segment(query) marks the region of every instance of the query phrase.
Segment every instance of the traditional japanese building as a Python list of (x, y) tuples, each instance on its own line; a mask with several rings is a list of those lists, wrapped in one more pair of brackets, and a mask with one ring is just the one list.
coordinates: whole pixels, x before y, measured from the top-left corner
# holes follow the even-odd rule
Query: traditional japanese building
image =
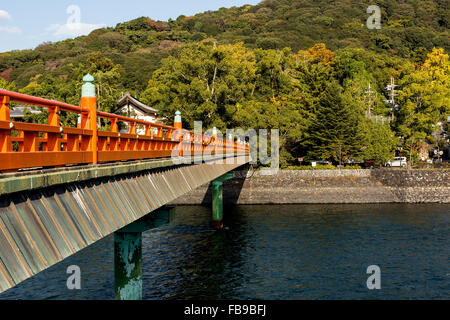
[(155, 109), (146, 105), (137, 99), (132, 96), (128, 92), (118, 101), (117, 106), (118, 106), (114, 113), (119, 114), (138, 119), (150, 122), (157, 122), (159, 112)]

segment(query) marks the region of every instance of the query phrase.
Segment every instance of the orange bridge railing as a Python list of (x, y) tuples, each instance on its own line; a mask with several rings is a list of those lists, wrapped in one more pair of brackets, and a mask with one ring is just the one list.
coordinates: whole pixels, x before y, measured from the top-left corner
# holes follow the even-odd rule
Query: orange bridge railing
[[(96, 97), (81, 97), (81, 107), (60, 102), (26, 95), (0, 89), (0, 171), (5, 172), (15, 171), (19, 169), (29, 168), (62, 166), (78, 164), (95, 164), (103, 162), (109, 162), (170, 157), (174, 154), (181, 156), (188, 154), (197, 155), (228, 154), (249, 153), (249, 147), (244, 142), (218, 138), (216, 134), (208, 135), (198, 134), (182, 129), (181, 120), (176, 121), (173, 127), (118, 115), (97, 111)], [(40, 124), (20, 122), (11, 120), (9, 106), (11, 102), (46, 108), (49, 112), (48, 124)], [(71, 127), (61, 126), (60, 117), (60, 111), (78, 114), (79, 118), (77, 127)], [(109, 124), (110, 131), (103, 131), (98, 129), (99, 118), (105, 124)], [(119, 132), (119, 122), (125, 123), (128, 132)]]

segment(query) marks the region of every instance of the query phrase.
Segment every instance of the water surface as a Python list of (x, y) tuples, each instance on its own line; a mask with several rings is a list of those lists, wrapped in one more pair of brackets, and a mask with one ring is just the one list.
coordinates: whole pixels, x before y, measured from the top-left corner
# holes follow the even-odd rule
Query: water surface
[[(209, 228), (210, 209), (203, 207), (177, 207), (177, 218), (172, 224), (145, 233), (143, 237), (143, 273), (144, 299), (349, 299), (450, 299), (450, 278), (449, 205), (419, 205), (385, 204), (381, 205), (307, 205), (285, 206), (239, 206), (226, 210), (225, 230), (217, 232)], [(110, 236), (0, 295), (0, 299), (114, 299), (113, 238)], [(67, 277), (66, 270), (69, 265), (79, 265), (82, 273), (82, 289), (73, 291), (67, 289), (66, 284)], [(366, 286), (367, 275), (366, 270), (369, 265), (378, 265), (381, 269), (381, 290), (368, 290)]]

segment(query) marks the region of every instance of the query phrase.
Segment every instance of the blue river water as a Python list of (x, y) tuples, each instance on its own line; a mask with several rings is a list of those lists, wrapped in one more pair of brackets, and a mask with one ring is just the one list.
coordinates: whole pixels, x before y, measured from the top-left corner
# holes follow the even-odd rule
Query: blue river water
[[(450, 299), (450, 218), (449, 205), (423, 205), (383, 204), (379, 205), (307, 205), (285, 206), (238, 206), (226, 210), (225, 229), (221, 232), (210, 228), (210, 209), (205, 207), (178, 207), (176, 220), (171, 224), (145, 233), (143, 237), (143, 299), (161, 300), (210, 299), (270, 299), (281, 300), (314, 299)], [(113, 240), (111, 235), (0, 295), (0, 299), (114, 299)], [(66, 288), (67, 268), (71, 265), (78, 265), (81, 270), (81, 290), (70, 290)], [(366, 285), (369, 265), (378, 265), (381, 271), (381, 290), (369, 290)]]

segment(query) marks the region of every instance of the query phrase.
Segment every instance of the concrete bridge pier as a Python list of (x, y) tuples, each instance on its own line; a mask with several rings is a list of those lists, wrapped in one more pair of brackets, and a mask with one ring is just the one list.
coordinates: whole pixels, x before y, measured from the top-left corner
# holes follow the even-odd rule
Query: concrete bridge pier
[(230, 172), (216, 179), (212, 183), (212, 227), (220, 231), (223, 227), (223, 182), (234, 178), (234, 174)]
[(115, 300), (142, 300), (142, 232), (157, 228), (173, 221), (175, 214), (175, 207), (168, 207), (166, 206), (154, 211), (133, 223), (119, 230), (114, 233), (114, 259), (115, 281)]

